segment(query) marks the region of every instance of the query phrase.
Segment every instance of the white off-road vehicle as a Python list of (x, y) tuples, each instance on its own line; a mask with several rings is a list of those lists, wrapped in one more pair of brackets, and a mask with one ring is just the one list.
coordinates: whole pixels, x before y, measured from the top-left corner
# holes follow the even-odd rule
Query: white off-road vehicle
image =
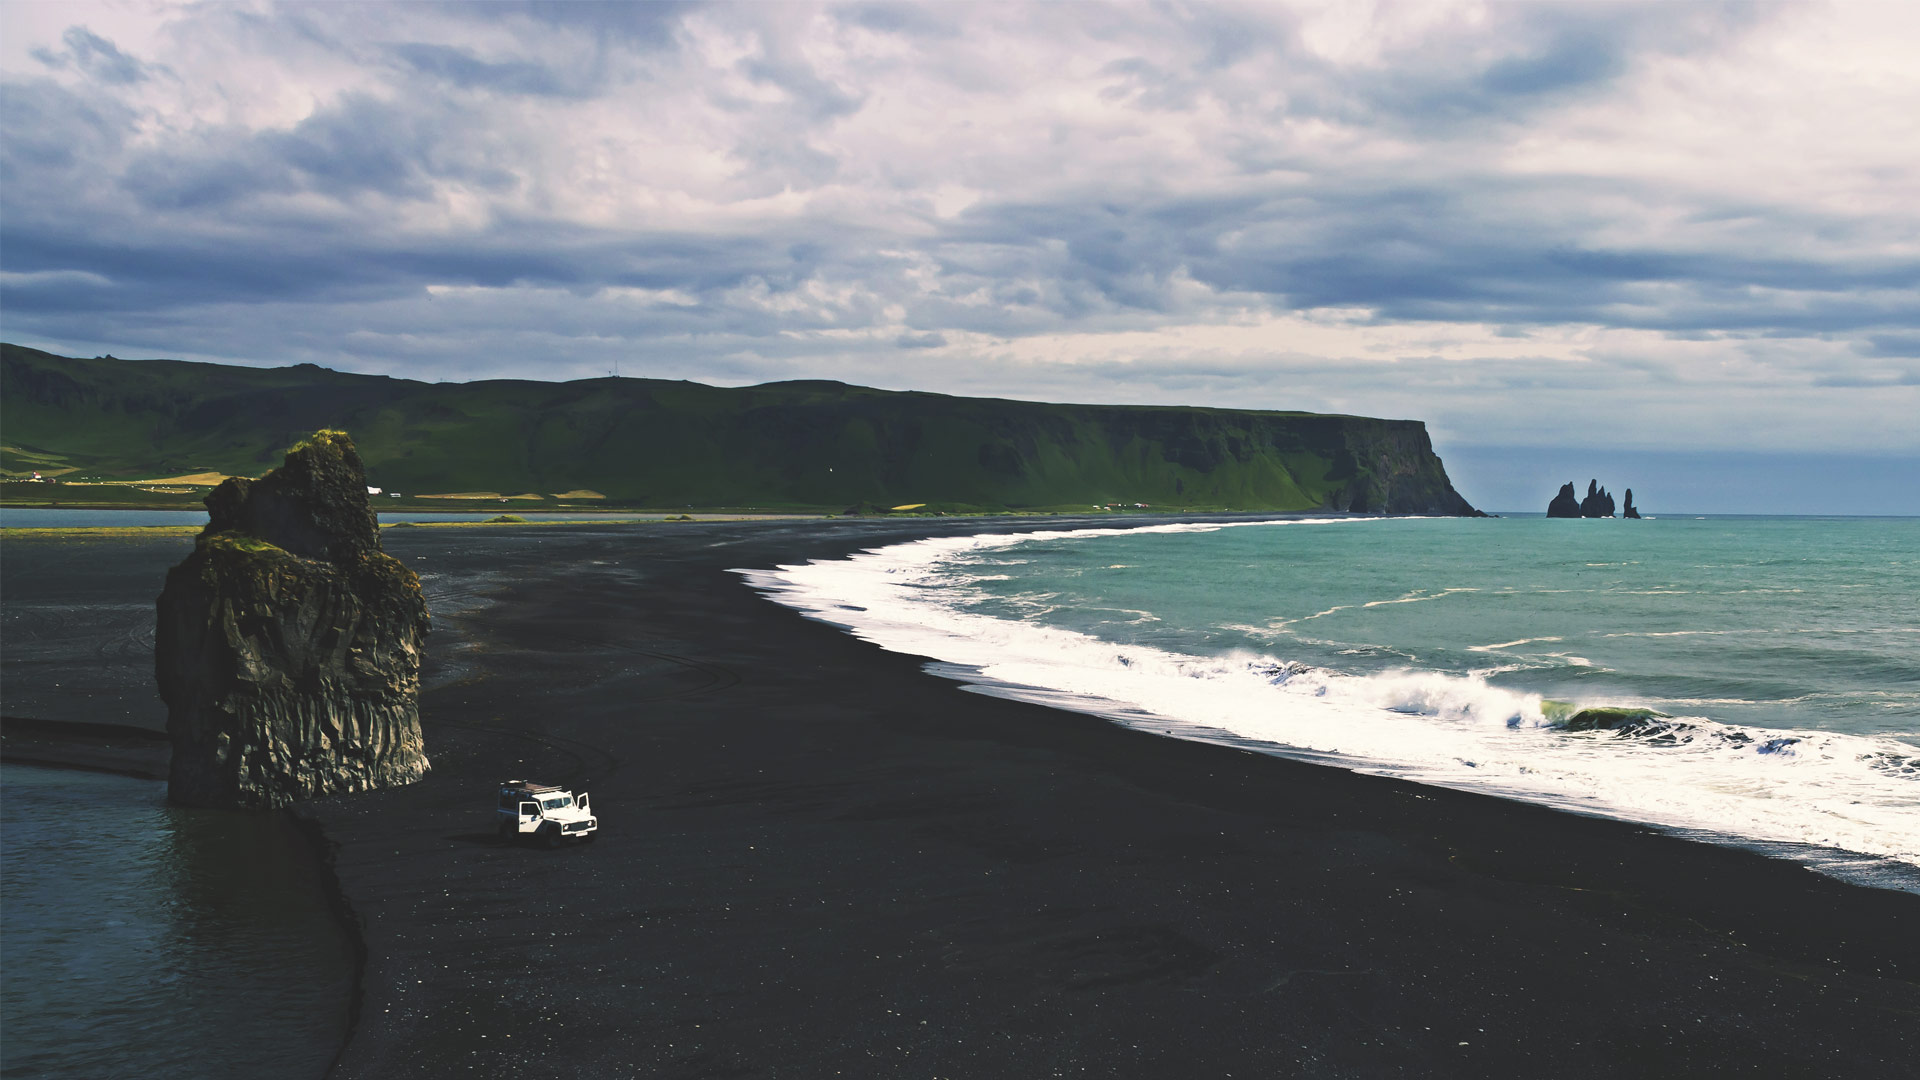
[(588, 794), (584, 791), (577, 796), (558, 787), (513, 780), (501, 785), (496, 815), (498, 833), (503, 839), (511, 841), (529, 836), (545, 847), (555, 847), (569, 839), (590, 840), (598, 827), (597, 819), (591, 814)]

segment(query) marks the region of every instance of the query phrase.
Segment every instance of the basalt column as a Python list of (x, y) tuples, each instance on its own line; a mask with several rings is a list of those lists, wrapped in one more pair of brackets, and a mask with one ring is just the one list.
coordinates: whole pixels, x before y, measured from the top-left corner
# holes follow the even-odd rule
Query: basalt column
[(178, 804), (228, 807), (270, 807), (312, 797), (414, 782), (428, 770), (418, 715), (419, 670), (429, 619), (416, 574), (381, 550), (376, 518), (369, 504), (362, 462), (346, 434), (323, 430), (288, 453), (282, 466), (257, 480), (230, 477), (205, 499), (211, 516), (190, 557), (169, 571), (158, 605), (156, 670), (173, 746), (168, 796)]

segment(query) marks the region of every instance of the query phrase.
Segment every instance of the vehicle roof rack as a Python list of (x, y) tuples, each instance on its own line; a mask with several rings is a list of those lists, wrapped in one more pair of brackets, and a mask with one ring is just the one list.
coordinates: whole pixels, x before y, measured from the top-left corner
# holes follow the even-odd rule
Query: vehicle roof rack
[(509, 780), (502, 784), (503, 790), (514, 790), (532, 794), (542, 794), (564, 790), (558, 786), (536, 784), (520, 780)]

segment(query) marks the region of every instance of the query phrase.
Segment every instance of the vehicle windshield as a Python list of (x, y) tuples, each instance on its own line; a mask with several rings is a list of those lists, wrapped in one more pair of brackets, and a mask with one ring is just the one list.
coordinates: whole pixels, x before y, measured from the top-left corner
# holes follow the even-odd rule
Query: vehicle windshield
[(573, 803), (572, 797), (563, 795), (547, 797), (540, 800), (540, 805), (547, 810), (556, 810), (571, 807)]

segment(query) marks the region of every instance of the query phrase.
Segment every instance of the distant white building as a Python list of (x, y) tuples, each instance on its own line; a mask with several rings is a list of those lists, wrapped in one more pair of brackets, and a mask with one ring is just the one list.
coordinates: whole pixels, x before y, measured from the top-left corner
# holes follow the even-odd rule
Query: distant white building
[(366, 490), (368, 495), (378, 495), (383, 493), (383, 489), (375, 486), (368, 486)]

